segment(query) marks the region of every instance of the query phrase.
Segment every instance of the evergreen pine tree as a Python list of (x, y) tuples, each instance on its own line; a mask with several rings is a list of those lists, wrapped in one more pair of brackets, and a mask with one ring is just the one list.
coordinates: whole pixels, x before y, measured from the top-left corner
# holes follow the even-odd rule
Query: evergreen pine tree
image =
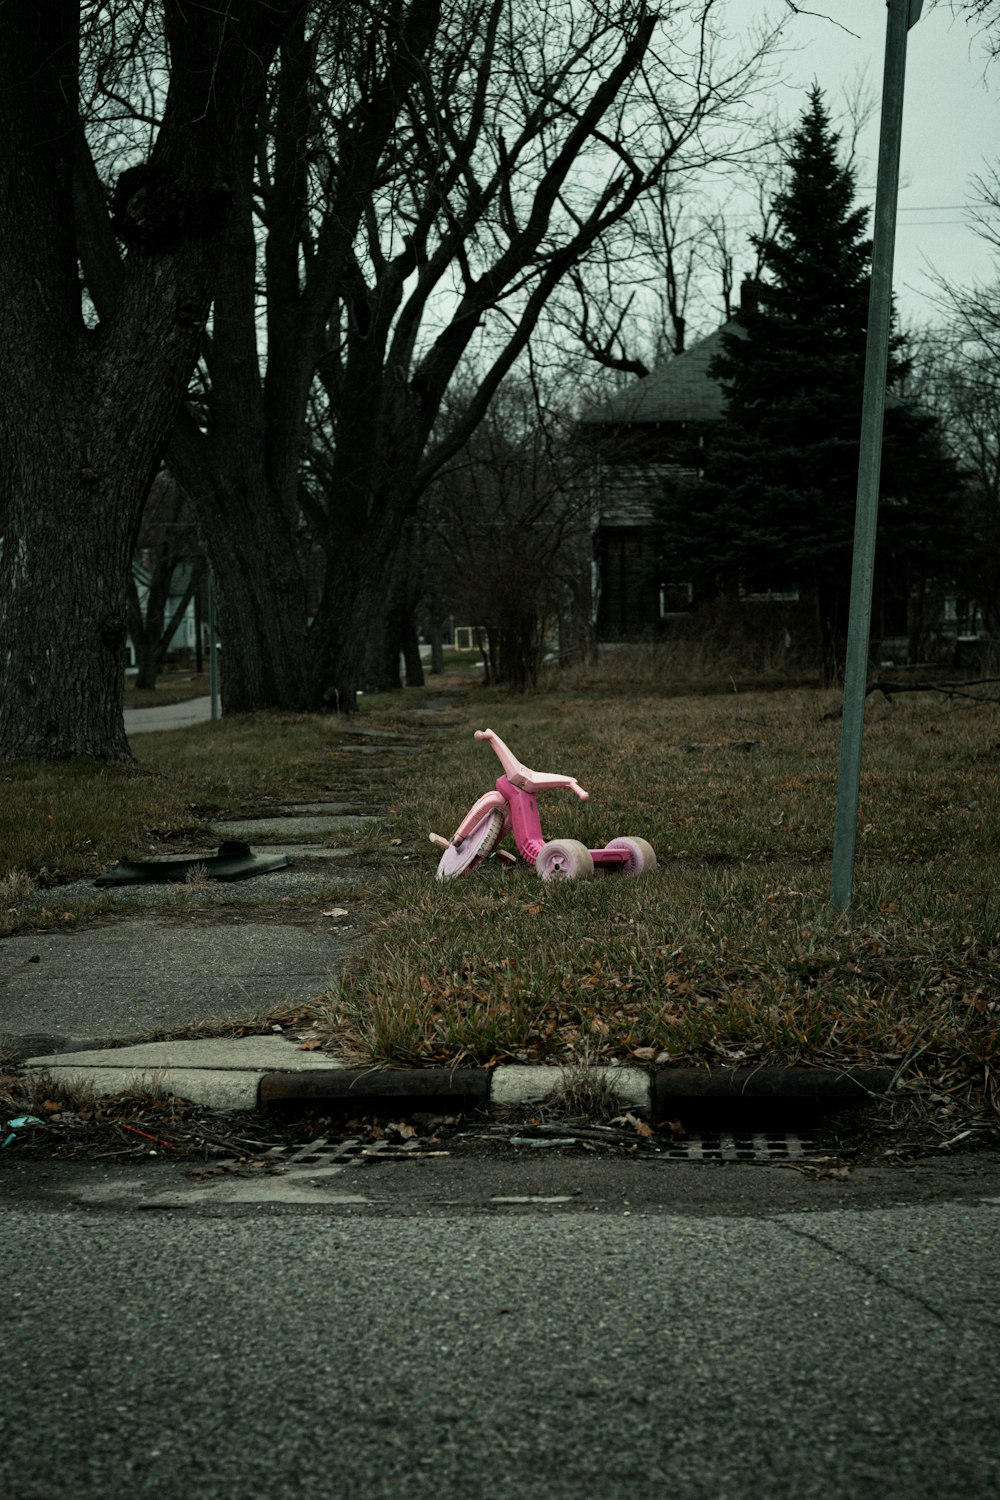
[[(795, 586), (815, 592), (825, 683), (833, 680), (846, 626), (854, 525), (872, 242), (864, 236), (868, 210), (855, 206), (854, 173), (838, 161), (839, 136), (832, 130), (820, 90), (814, 88), (792, 144), (787, 185), (774, 202), (776, 229), (768, 240), (754, 239), (762, 267), (754, 308), (741, 311), (723, 334), (723, 348), (710, 373), (722, 383), (727, 399), (726, 419), (709, 439), (702, 481), (664, 495), (657, 521), (665, 574), (689, 579), (708, 592)], [(954, 544), (956, 471), (941, 449), (933, 419), (890, 396), (883, 445), (879, 550), (879, 574), (884, 585), (908, 588), (911, 574), (941, 564), (941, 553)], [(888, 387), (898, 387), (907, 370), (898, 333), (891, 343)]]

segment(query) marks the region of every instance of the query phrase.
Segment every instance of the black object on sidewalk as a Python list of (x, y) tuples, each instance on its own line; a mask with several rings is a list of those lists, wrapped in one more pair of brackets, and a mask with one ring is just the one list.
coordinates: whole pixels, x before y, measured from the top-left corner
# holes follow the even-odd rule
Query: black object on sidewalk
[(228, 839), (220, 844), (217, 854), (208, 858), (196, 857), (150, 861), (133, 861), (123, 857), (114, 869), (99, 876), (94, 882), (95, 886), (101, 887), (150, 883), (185, 883), (190, 872), (195, 871), (204, 879), (221, 882), (242, 880), (288, 867), (294, 862), (289, 855), (255, 855), (248, 843)]

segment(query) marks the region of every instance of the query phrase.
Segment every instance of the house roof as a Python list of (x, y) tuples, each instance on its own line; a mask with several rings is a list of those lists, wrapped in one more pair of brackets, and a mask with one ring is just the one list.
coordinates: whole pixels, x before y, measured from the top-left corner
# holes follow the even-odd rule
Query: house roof
[(644, 377), (584, 413), (581, 421), (588, 425), (646, 424), (669, 422), (713, 422), (721, 420), (724, 412), (724, 396), (720, 384), (709, 376), (709, 366), (717, 354), (722, 353), (722, 332), (738, 332), (741, 326), (731, 322), (693, 345), (686, 352), (673, 357)]

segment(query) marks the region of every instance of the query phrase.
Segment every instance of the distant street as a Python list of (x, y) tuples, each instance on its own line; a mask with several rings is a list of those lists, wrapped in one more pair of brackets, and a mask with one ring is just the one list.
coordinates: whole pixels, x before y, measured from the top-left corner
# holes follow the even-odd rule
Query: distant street
[(995, 1172), (951, 1195), (876, 1206), (836, 1206), (847, 1189), (785, 1173), (558, 1163), (542, 1168), (411, 1160), (364, 1170), (299, 1171), (265, 1182), (162, 1168), (28, 1164), (0, 1178), (4, 1223), (4, 1439), (0, 1447), (0, 1497), (47, 1500), (54, 1494), (168, 1500), (266, 1495), (423, 1500), (911, 1500), (991, 1500), (1000, 1490), (997, 1390), (1000, 1385), (1000, 1273), (995, 1252), (1000, 1211)]
[[(211, 696), (205, 696), (161, 707), (138, 709), (125, 709), (124, 714), (124, 726), (127, 737), (153, 731), (179, 728), (209, 720), (211, 716)], [(221, 717), (221, 700), (218, 710)]]

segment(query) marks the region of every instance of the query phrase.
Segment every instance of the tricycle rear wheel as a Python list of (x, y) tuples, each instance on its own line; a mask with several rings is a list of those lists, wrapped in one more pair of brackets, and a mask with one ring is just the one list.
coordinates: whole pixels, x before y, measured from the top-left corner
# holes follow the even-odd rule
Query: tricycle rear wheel
[(594, 873), (594, 861), (588, 848), (573, 838), (547, 842), (538, 853), (535, 863), (536, 873), (544, 880), (589, 878)]
[(608, 850), (626, 850), (628, 855), (620, 867), (622, 873), (635, 876), (652, 874), (656, 869), (657, 865), (655, 853), (652, 846), (645, 840), (639, 837), (623, 836), (613, 840), (604, 847)]

